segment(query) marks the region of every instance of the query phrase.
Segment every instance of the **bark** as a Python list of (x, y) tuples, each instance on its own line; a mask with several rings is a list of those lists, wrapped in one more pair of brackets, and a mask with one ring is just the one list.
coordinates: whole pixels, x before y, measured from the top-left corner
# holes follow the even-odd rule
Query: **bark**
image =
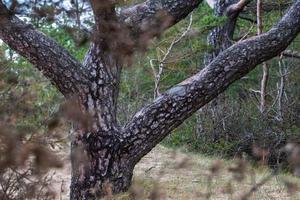
[(214, 6), (215, 15), (220, 17), (221, 16), (226, 16), (227, 18), (226, 22), (223, 24), (213, 29), (210, 33), (208, 37), (208, 44), (214, 49), (208, 54), (206, 54), (204, 64), (207, 65), (216, 57), (217, 57), (219, 53), (230, 47), (233, 43), (233, 36), (237, 20), (240, 13), (244, 8), (250, 1), (246, 0), (239, 0), (241, 1), (234, 0), (228, 1), (216, 0)]
[[(145, 32), (157, 29), (160, 32), (175, 24), (184, 18), (196, 8), (204, 0), (167, 0), (169, 1), (163, 0), (146, 0), (145, 2), (126, 8), (122, 9), (119, 15), (120, 20), (125, 22), (132, 30), (134, 34), (141, 34), (141, 32)], [(171, 17), (168, 23), (164, 23), (161, 20), (162, 15)]]
[(122, 42), (112, 41), (110, 35), (119, 37), (117, 32), (124, 23), (122, 16), (132, 16), (134, 24), (130, 23), (132, 34), (138, 34), (141, 29), (141, 21), (152, 23), (153, 17), (164, 8), (174, 18), (168, 26), (175, 23), (185, 16), (202, 1), (177, 1), (173, 0), (167, 1), (149, 0), (144, 3), (126, 9), (118, 16), (115, 12), (114, 5), (110, 3), (108, 7), (97, 7), (97, 1), (91, 1), (96, 20), (95, 33), (88, 52), (82, 65), (73, 58), (61, 47), (55, 42), (33, 28), (27, 25), (11, 14), (0, 1), (0, 38), (35, 65), (54, 83), (66, 97), (78, 95), (79, 108), (84, 112), (90, 114), (92, 118), (90, 126), (85, 128), (79, 126), (72, 138), (72, 172), (71, 199), (94, 199), (115, 193), (126, 191), (130, 185), (134, 166), (137, 162), (174, 129), (197, 110), (220, 94), (232, 83), (245, 75), (257, 65), (277, 55), (284, 50), (300, 31), (300, 0), (296, 1), (291, 9), (273, 29), (262, 35), (236, 44), (224, 51), (199, 73), (172, 88), (136, 113), (123, 128), (117, 123), (117, 101), (119, 90), (119, 83), (123, 60), (113, 51), (124, 44)]
[[(120, 151), (122, 143), (121, 132), (121, 128), (118, 123), (116, 115), (117, 107), (117, 101), (119, 89), (120, 67), (114, 57), (101, 51), (101, 43), (92, 43), (84, 62), (84, 66), (90, 71), (90, 81), (89, 90), (85, 93), (82, 104), (86, 111), (92, 115), (93, 121), (91, 130), (85, 131), (79, 131), (72, 140), (72, 154), (74, 155), (72, 159), (72, 172), (71, 195), (71, 199), (92, 199), (106, 194), (102, 188), (104, 183), (109, 187), (112, 182), (113, 184), (112, 192), (117, 193), (125, 190), (129, 187), (133, 170), (133, 166), (125, 160), (124, 160)], [(78, 155), (78, 150), (85, 153)]]
[[(120, 57), (112, 52), (119, 47), (117, 42), (112, 41), (111, 35), (117, 36), (118, 31), (109, 32), (111, 27), (119, 28), (113, 4), (107, 3), (104, 7), (101, 1), (90, 1), (94, 12), (96, 25), (95, 26), (94, 38), (84, 60), (83, 66), (89, 73), (89, 90), (84, 94), (82, 103), (85, 111), (91, 114), (93, 119), (91, 130), (86, 131), (79, 130), (72, 140), (72, 171), (71, 194), (71, 199), (95, 199), (100, 196), (109, 195), (110, 191), (113, 193), (118, 193), (127, 190), (130, 185), (134, 166), (125, 160), (121, 152), (122, 139), (121, 136), (121, 128), (117, 121), (117, 101), (119, 90), (120, 73), (122, 66)], [(78, 151), (83, 153), (78, 155)]]

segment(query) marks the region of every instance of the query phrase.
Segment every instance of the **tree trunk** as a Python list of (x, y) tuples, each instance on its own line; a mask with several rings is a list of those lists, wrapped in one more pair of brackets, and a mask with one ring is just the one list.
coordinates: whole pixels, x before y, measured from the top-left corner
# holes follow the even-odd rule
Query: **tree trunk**
[[(83, 199), (89, 200), (92, 199), (97, 199), (98, 197), (109, 196), (113, 194), (127, 191), (130, 186), (133, 173), (134, 164), (129, 162), (128, 161), (121, 151), (120, 145), (122, 145), (119, 139), (113, 136), (99, 137), (104, 134), (102, 132), (93, 134), (85, 133), (82, 135), (75, 138), (72, 143), (72, 165), (71, 198), (72, 200)], [(114, 135), (119, 133), (113, 133)]]
[(119, 89), (119, 84), (121, 65), (118, 57), (114, 56), (103, 50), (106, 41), (98, 41), (92, 43), (83, 63), (84, 68), (91, 72), (90, 77), (90, 83), (87, 87), (85, 92), (79, 95), (79, 103), (83, 113), (87, 113), (91, 118), (90, 123), (86, 126), (79, 127), (77, 133), (72, 138), (71, 153), (72, 151), (72, 171), (71, 194), (71, 199), (94, 199), (115, 193), (126, 191), (130, 187), (134, 165), (125, 158), (121, 148), (123, 144), (122, 133), (121, 128), (117, 121), (117, 101)]
[[(225, 23), (219, 26), (214, 28), (209, 34), (207, 38), (207, 44), (213, 48), (212, 51), (206, 54), (204, 60), (204, 65), (206, 66), (210, 64), (213, 60), (216, 57), (223, 51), (228, 48), (233, 44), (233, 36), (238, 15), (235, 15), (231, 17), (227, 17), (227, 19)], [(222, 16), (226, 16), (227, 14), (226, 12), (229, 7), (236, 3), (236, 1), (234, 0), (229, 1), (217, 0), (214, 7), (215, 16), (221, 17)]]

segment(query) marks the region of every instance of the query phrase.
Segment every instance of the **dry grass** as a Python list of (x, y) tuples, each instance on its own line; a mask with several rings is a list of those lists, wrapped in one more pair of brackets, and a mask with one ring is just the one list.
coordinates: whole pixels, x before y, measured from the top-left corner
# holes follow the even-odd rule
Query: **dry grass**
[[(235, 167), (241, 161), (233, 160), (218, 160), (198, 155), (187, 154), (180, 152), (175, 152), (162, 146), (158, 146), (144, 158), (136, 167), (133, 187), (131, 188), (130, 192), (116, 196), (113, 200), (131, 200), (133, 195), (137, 199), (159, 199), (182, 200), (215, 199), (243, 199), (243, 195), (249, 191), (253, 186), (265, 178), (270, 176), (271, 172), (265, 168), (253, 169), (248, 165)], [(295, 192), (293, 183), (300, 185), (300, 180), (288, 174), (279, 174), (270, 178), (267, 183), (257, 189), (252, 195), (244, 199), (257, 199), (261, 200), (282, 199), (300, 199), (298, 190)], [(67, 165), (65, 169), (61, 171), (57, 171), (54, 179), (56, 180), (55, 189), (59, 194), (57, 199), (68, 199), (69, 171), (70, 165)], [(287, 189), (292, 190), (287, 193)], [(289, 187), (285, 187), (288, 183)]]

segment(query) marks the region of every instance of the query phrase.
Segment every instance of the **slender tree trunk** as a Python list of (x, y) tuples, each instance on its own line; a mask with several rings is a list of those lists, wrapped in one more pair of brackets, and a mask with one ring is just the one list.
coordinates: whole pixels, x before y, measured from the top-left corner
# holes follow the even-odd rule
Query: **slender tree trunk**
[(279, 122), (283, 122), (284, 120), (284, 109), (283, 111), (284, 103), (284, 97), (286, 86), (287, 77), (288, 71), (286, 64), (282, 57), (281, 56), (278, 62), (279, 66), (279, 71), (280, 79), (279, 83), (277, 83), (278, 90), (277, 101), (278, 101), (277, 106), (277, 114), (276, 118)]
[[(233, 36), (238, 15), (232, 17), (228, 17), (225, 23), (213, 29), (209, 34), (207, 38), (207, 42), (209, 46), (213, 48), (213, 50), (205, 55), (204, 61), (204, 65), (206, 66), (210, 64), (213, 60), (216, 57), (223, 51), (228, 48), (233, 44)], [(228, 1), (217, 0), (215, 5), (214, 8), (215, 16), (221, 17), (227, 15), (226, 11), (229, 7), (235, 3), (235, 1), (234, 0)]]
[[(261, 93), (260, 106), (260, 111), (263, 115), (265, 113), (266, 107), (266, 102), (267, 88), (269, 77), (269, 67), (267, 63), (265, 61), (263, 64), (263, 74), (261, 82), (261, 88), (260, 95)], [(257, 34), (260, 35), (263, 33), (263, 27), (262, 16), (263, 4), (262, 0), (257, 0)]]
[(267, 89), (269, 77), (269, 67), (267, 63), (265, 61), (263, 64), (263, 73), (261, 81), (261, 89), (260, 94), (261, 92), (260, 107), (260, 111), (263, 115), (265, 113), (266, 107), (266, 103)]

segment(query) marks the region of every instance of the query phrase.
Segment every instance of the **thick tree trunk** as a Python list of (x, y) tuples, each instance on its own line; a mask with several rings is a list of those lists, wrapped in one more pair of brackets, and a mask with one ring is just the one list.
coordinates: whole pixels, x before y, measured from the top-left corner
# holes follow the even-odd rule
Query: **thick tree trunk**
[(71, 200), (84, 199), (88, 200), (127, 191), (131, 184), (131, 180), (132, 178), (134, 165), (128, 161), (122, 152), (120, 146), (122, 144), (119, 139), (114, 137), (115, 133), (111, 136), (100, 137), (104, 134), (102, 132), (93, 134), (87, 133), (76, 137), (72, 143), (72, 170), (71, 193)]
[(89, 77), (90, 82), (85, 93), (79, 95), (80, 102), (83, 112), (91, 116), (91, 122), (88, 127), (84, 127), (78, 130), (76, 134), (72, 136), (72, 144), (71, 148), (72, 156), (72, 171), (71, 194), (71, 199), (94, 199), (115, 193), (126, 191), (130, 187), (134, 165), (125, 158), (121, 148), (123, 144), (122, 134), (122, 130), (117, 121), (117, 101), (119, 89), (119, 83), (121, 66), (119, 58), (107, 52), (102, 50), (106, 44), (106, 41), (98, 41), (92, 43), (83, 63), (84, 68), (91, 72)]

